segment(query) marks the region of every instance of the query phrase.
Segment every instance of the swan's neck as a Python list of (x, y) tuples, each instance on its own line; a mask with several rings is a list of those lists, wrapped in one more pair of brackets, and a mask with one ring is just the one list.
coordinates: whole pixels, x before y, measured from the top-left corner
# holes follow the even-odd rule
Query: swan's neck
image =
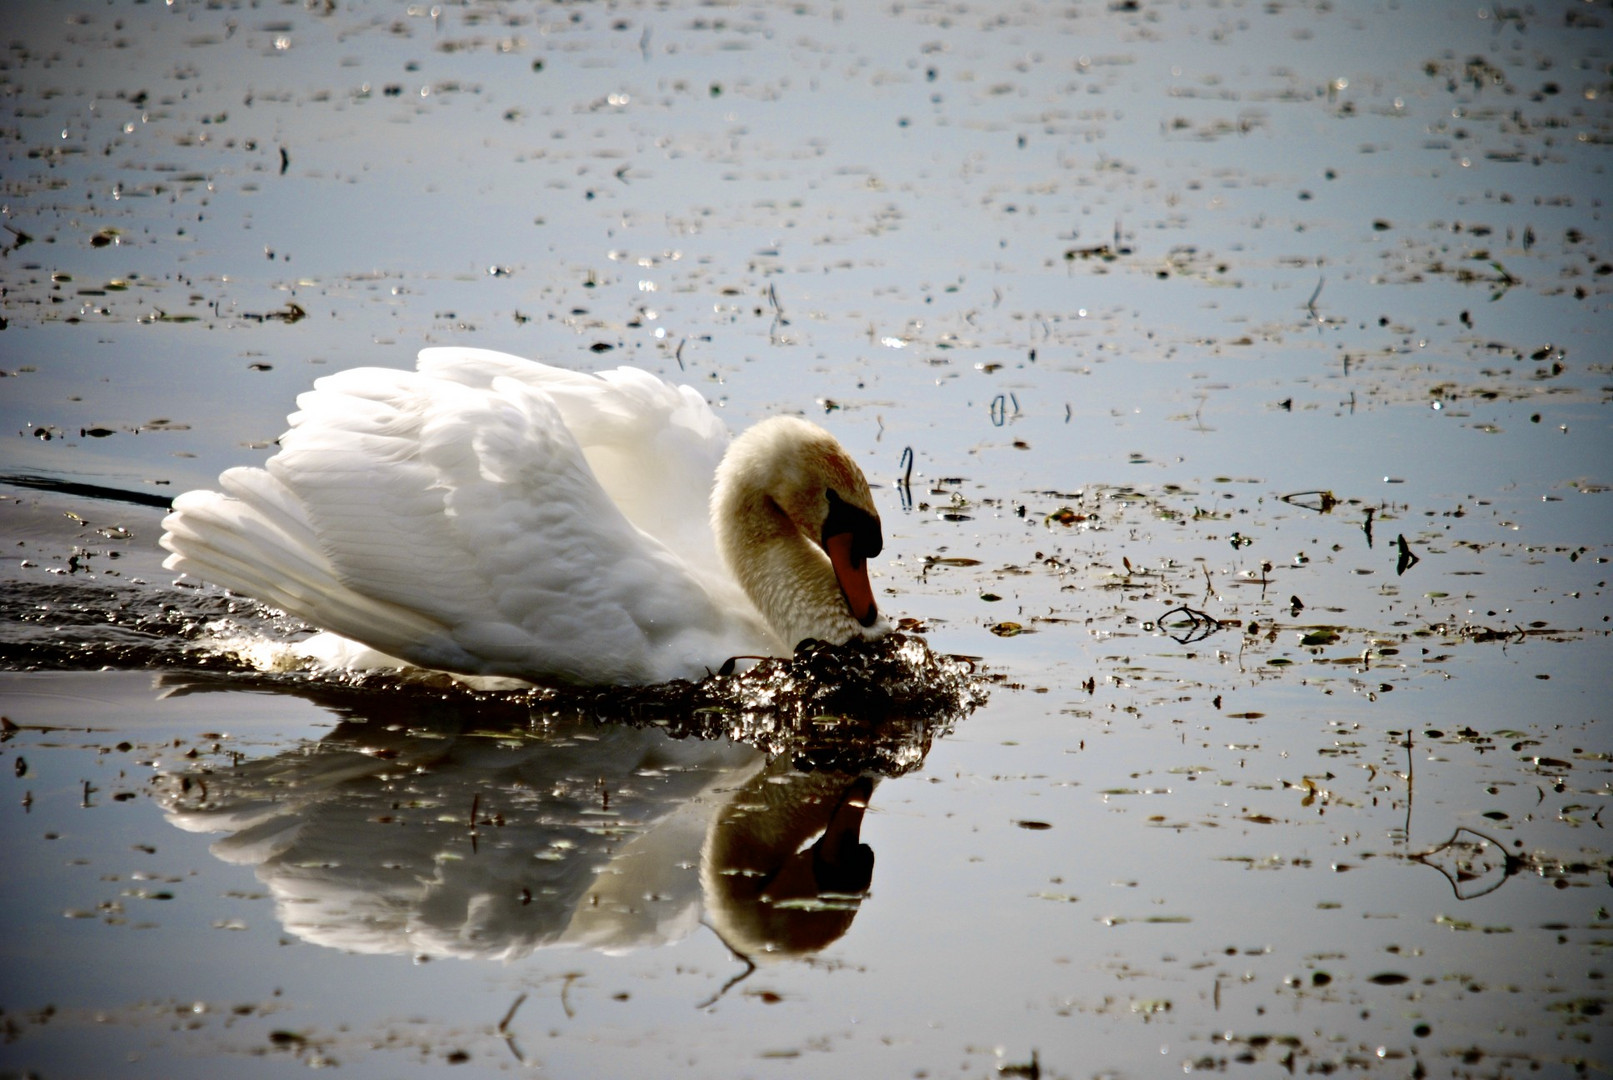
[(736, 485), (719, 485), (712, 503), (713, 527), (720, 553), (742, 587), (786, 648), (792, 649), (804, 639), (813, 638), (840, 643), (863, 635), (863, 629), (850, 615), (827, 555), (800, 532), (775, 502), (762, 493), (738, 491)]

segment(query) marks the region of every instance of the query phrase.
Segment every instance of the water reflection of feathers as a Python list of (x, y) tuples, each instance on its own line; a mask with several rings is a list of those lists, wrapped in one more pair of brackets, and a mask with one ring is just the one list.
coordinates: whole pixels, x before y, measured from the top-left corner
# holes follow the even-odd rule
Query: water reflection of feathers
[(792, 772), (784, 761), (727, 739), (671, 739), (660, 728), (599, 725), (581, 717), (520, 726), (490, 725), (485, 710), (464, 711), (439, 702), (365, 720), (351, 714), (319, 743), (213, 770), (201, 767), (164, 776), (163, 804), (172, 823), (188, 831), (229, 833), (212, 846), (220, 859), (251, 866), (272, 895), (284, 929), (307, 941), (357, 952), (514, 959), (546, 946), (573, 945), (613, 952), (677, 941), (706, 919), (730, 948), (752, 960), (816, 951), (844, 934), (871, 879), (873, 856), (858, 833), (874, 780), (860, 775)]

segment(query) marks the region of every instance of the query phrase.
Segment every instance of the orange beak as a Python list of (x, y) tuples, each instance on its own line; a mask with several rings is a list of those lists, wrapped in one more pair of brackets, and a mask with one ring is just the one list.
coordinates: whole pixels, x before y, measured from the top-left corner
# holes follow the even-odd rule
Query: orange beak
[(836, 578), (850, 613), (864, 627), (872, 626), (879, 616), (866, 567), (866, 560), (853, 554), (853, 533), (847, 532), (825, 537), (824, 547), (831, 561)]

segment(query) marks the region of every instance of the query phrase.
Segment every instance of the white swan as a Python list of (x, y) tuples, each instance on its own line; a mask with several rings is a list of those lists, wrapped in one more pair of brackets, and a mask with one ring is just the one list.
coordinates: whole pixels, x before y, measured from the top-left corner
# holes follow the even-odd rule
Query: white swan
[(482, 349), (436, 348), (420, 352), (416, 372), (357, 368), (315, 381), (265, 468), (233, 468), (220, 475), (220, 491), (193, 490), (176, 499), (160, 542), (170, 553), (164, 565), (252, 597), (408, 664), (460, 673), (595, 684), (647, 683), (702, 677), (735, 655), (785, 655), (806, 637), (838, 642), (884, 633), (865, 563), (883, 546), (879, 518), (862, 471), (830, 434), (804, 420), (782, 417), (761, 422), (733, 441), (700, 394), (632, 368), (585, 375)]

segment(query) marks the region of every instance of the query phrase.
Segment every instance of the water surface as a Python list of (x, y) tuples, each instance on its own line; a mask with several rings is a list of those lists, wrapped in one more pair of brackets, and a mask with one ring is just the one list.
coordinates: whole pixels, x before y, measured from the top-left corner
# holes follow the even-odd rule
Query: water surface
[[(276, 1074), (311, 1064), (397, 1077), (453, 1064), (469, 1075), (1154, 1076), (1166, 1071), (1494, 1076), (1608, 1071), (1609, 802), (1610, 246), (1606, 199), (1613, 85), (1606, 5), (1116, 3), (703, 6), (57, 3), (19, 6), (0, 71), (5, 100), (0, 417), (4, 421), (3, 840), (0, 1070), (42, 1076)], [(977, 681), (936, 711), (835, 728), (724, 703), (537, 699), (246, 673), (228, 647), (298, 632), (271, 611), (171, 580), (155, 546), (164, 501), (269, 452), (298, 393), (322, 373), (364, 363), (406, 368), (423, 345), (498, 347), (582, 370), (631, 363), (697, 387), (738, 426), (787, 410), (831, 427), (875, 481), (887, 539), (875, 586), (939, 653), (971, 657)], [(818, 831), (840, 838), (829, 886), (759, 900), (759, 865), (791, 882)]]

